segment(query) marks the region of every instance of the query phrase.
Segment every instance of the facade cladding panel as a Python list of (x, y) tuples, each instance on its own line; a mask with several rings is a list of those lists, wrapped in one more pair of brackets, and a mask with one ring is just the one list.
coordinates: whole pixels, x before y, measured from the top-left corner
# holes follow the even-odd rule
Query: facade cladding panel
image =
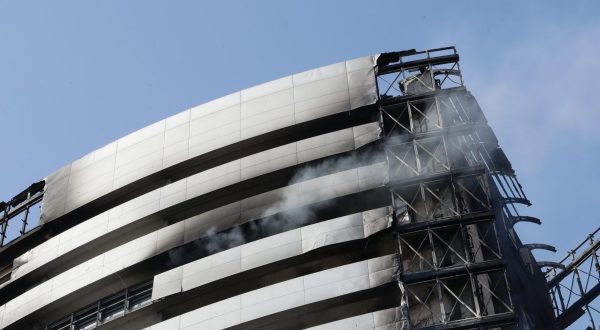
[(475, 100), (463, 86), (454, 47), (423, 52), (407, 51), (364, 57), (300, 73), (250, 88), (193, 108), (142, 129), (93, 152), (56, 171), (6, 204), (19, 211), (41, 201), (40, 225), (3, 244), (0, 256), (0, 327), (8, 329), (190, 329), (313, 328), (317, 329), (494, 328), (555, 328), (554, 318), (541, 272), (512, 229), (516, 203), (529, 203)]

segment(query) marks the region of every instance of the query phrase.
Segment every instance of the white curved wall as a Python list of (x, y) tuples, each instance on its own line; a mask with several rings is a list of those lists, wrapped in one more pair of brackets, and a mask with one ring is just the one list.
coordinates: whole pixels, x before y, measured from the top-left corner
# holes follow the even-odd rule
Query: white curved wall
[[(184, 235), (186, 222), (179, 222), (129, 242), (82, 263), (32, 288), (4, 305), (5, 311), (5, 316), (0, 326), (4, 327), (37, 310), (73, 292), (120, 270), (184, 243)], [(295, 207), (333, 198), (380, 186), (384, 183), (386, 178), (382, 166), (386, 168), (384, 163), (379, 163), (320, 177), (288, 186), (281, 189), (289, 191), (283, 194), (279, 191), (274, 191), (248, 198), (254, 200), (250, 205), (252, 214), (260, 215), (272, 209), (273, 202), (278, 200), (294, 200), (293, 204), (281, 204)], [(210, 224), (204, 224), (204, 228), (210, 228), (215, 227), (219, 230), (226, 228), (219, 225), (220, 218), (210, 218)], [(195, 221), (201, 221), (207, 217), (195, 217)], [(322, 190), (323, 185), (330, 188), (326, 190)], [(256, 218), (252, 216), (245, 221)], [(232, 226), (228, 222), (225, 226)]]
[(160, 329), (222, 329), (253, 320), (261, 317), (304, 305), (371, 288), (393, 281), (394, 261), (393, 254), (345, 265), (296, 278), (235, 296), (181, 315), (157, 324), (147, 329), (155, 330)]
[(48, 222), (120, 187), (177, 163), (225, 146), (271, 131), (324, 116), (357, 108), (375, 102), (377, 98), (374, 70), (376, 56), (368, 56), (296, 74), (237, 92), (196, 107), (151, 125), (122, 138), (79, 159), (46, 177), (46, 188), (42, 209), (42, 222)]
[[(326, 134), (303, 140), (261, 152), (205, 171), (158, 189), (129, 201), (94, 217), (48, 240), (15, 259), (11, 276), (12, 281), (51, 261), (56, 258), (114, 230), (173, 205), (180, 203), (205, 193), (263, 174), (316, 159), (352, 150), (378, 138), (380, 129), (377, 123), (371, 123)], [(244, 222), (259, 217), (264, 210), (255, 207), (252, 202), (265, 195), (260, 195), (247, 199), (243, 202), (234, 203), (233, 209), (242, 209), (241, 216)], [(198, 221), (188, 221), (194, 233), (194, 226)], [(211, 211), (199, 217), (212, 217)], [(282, 193), (291, 188), (282, 188)], [(5, 286), (10, 282), (5, 282), (0, 287)], [(210, 222), (207, 226), (217, 225)], [(223, 220), (224, 225), (230, 223)]]
[[(115, 190), (168, 167), (217, 149), (272, 131), (314, 119), (375, 103), (377, 96), (374, 68), (377, 56), (368, 56), (296, 74), (235, 93), (190, 109), (128, 135), (75, 161), (47, 177), (42, 207), (42, 223), (51, 221)], [(97, 281), (158, 254), (206, 235), (281, 211), (382, 186), (387, 179), (387, 164), (379, 163), (361, 167), (357, 164), (339, 170), (329, 162), (331, 174), (317, 173), (306, 177), (301, 173), (285, 187), (269, 191), (222, 206), (160, 229), (113, 248), (43, 281), (0, 307), (0, 328), (5, 327)], [(222, 164), (151, 191), (95, 216), (51, 238), (15, 259), (10, 281), (0, 285), (0, 290), (14, 281), (66, 254), (85, 247), (93, 240), (157, 212), (199, 196), (267, 173), (356, 149), (378, 139), (380, 134), (379, 122), (374, 122), (297, 141)], [(384, 210), (372, 210), (292, 230), (216, 254), (156, 276), (154, 299), (208, 283), (206, 278), (199, 279), (197, 269), (207, 268), (206, 263), (228, 261), (227, 255), (239, 251), (239, 269), (233, 268), (215, 275), (227, 276), (261, 265), (297, 255), (321, 246), (364, 237), (387, 226), (388, 220)], [(176, 285), (164, 279), (173, 279), (173, 274), (181, 274)], [(367, 280), (353, 289), (367, 288), (372, 284)], [(242, 301), (253, 295), (249, 293), (238, 297)]]

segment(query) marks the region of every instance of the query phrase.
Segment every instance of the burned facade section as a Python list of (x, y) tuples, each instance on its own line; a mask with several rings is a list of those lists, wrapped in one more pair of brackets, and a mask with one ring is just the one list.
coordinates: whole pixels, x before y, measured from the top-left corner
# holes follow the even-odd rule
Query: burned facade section
[[(563, 329), (583, 314), (581, 309), (597, 296), (597, 287), (582, 285), (579, 300), (571, 300), (561, 284), (598, 261), (597, 255), (587, 250), (569, 264), (536, 261), (530, 250), (553, 247), (542, 242), (522, 243), (513, 227), (517, 222), (541, 223), (538, 219), (521, 211), (530, 203), (475, 98), (464, 86), (455, 47), (419, 51), (411, 50), (362, 57), (291, 75), (234, 93), (187, 110), (124, 137), (64, 166), (4, 204), (0, 202), (0, 329), (348, 329)], [(540, 267), (563, 267), (542, 274)]]

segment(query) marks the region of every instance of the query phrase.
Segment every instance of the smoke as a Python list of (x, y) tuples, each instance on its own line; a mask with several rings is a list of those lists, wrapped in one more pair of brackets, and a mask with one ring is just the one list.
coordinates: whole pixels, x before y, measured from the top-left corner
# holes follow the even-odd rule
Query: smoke
[[(345, 181), (339, 182), (345, 175), (330, 175), (346, 171), (347, 176), (357, 176), (360, 167), (384, 162), (389, 156), (385, 150), (407, 150), (398, 156), (408, 163), (415, 163), (414, 147), (405, 134), (396, 134), (377, 140), (361, 148), (321, 160), (312, 161), (299, 168), (284, 188), (276, 190), (279, 194), (277, 201), (265, 207), (256, 220), (224, 230), (214, 226), (205, 231), (200, 239), (196, 240), (192, 249), (187, 251), (172, 250), (171, 260), (176, 264), (182, 264), (187, 257), (179, 255), (183, 253), (204, 254), (208, 255), (239, 246), (251, 241), (304, 226), (314, 222), (319, 218), (318, 213), (321, 209), (333, 207), (333, 198), (339, 197), (340, 191), (344, 185), (356, 183), (356, 177), (349, 178)], [(421, 150), (419, 157), (428, 161), (421, 161), (421, 168), (425, 171), (443, 170), (439, 163), (459, 164), (465, 156), (457, 147), (444, 149), (443, 145), (424, 139), (421, 147), (428, 148), (433, 157)], [(406, 178), (415, 176), (408, 167), (401, 165), (396, 167), (393, 173), (389, 174), (384, 164), (380, 173), (362, 173), (376, 176), (382, 182), (375, 182), (372, 186), (380, 186), (389, 181), (388, 175), (392, 175), (396, 178)], [(423, 110), (427, 117), (439, 118), (434, 106)], [(399, 165), (398, 161), (390, 160)]]
[[(355, 169), (359, 167), (374, 163), (378, 160), (383, 160), (384, 155), (381, 149), (377, 147), (374, 149), (366, 148), (351, 152), (343, 156), (336, 156), (305, 166), (298, 170), (288, 183), (287, 187), (282, 190), (282, 195), (279, 201), (271, 205), (261, 213), (261, 218), (265, 218), (281, 212), (286, 211), (286, 217), (277, 221), (268, 221), (266, 225), (276, 231), (280, 226), (285, 228), (292, 226), (297, 227), (306, 223), (314, 218), (314, 213), (316, 210), (310, 203), (327, 200), (333, 197), (334, 187), (338, 183), (329, 175)], [(320, 202), (319, 208), (326, 206)], [(298, 207), (304, 205), (306, 207)]]
[(383, 153), (380, 148), (363, 148), (362, 150), (352, 151), (344, 155), (310, 163), (300, 168), (289, 181), (286, 186), (279, 190), (281, 194), (276, 202), (266, 206), (257, 219), (221, 232), (214, 226), (205, 231), (201, 240), (197, 240), (197, 248), (204, 250), (208, 255), (241, 245), (254, 240), (298, 228), (315, 221), (317, 211), (332, 205), (330, 199), (336, 196), (332, 185), (336, 184), (330, 174), (356, 169), (358, 167), (373, 163), (377, 160), (382, 160)]
[(204, 247), (207, 251), (210, 254), (244, 244), (245, 240), (242, 230), (239, 226), (235, 226), (232, 228), (224, 232), (216, 232), (216, 227), (211, 227), (204, 235), (211, 238), (211, 239), (207, 241)]

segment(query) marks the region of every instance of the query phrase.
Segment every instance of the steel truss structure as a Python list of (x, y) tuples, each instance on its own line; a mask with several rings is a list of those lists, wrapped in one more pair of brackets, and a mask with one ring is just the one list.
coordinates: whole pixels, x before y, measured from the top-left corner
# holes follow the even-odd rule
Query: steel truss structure
[[(408, 329), (469, 327), (488, 328), (511, 328), (519, 325), (507, 275), (506, 264), (499, 240), (509, 241), (512, 249), (519, 250), (523, 245), (506, 237), (507, 229), (519, 216), (513, 204), (518, 203), (530, 205), (508, 161), (476, 102), (464, 88), (456, 51), (451, 47), (421, 52), (405, 52), (381, 58), (394, 62), (379, 68), (378, 82), (382, 100), (381, 121), (385, 138), (390, 190), (394, 211), (394, 218), (398, 248), (398, 262), (397, 278), (402, 293), (403, 327)], [(497, 227), (502, 229), (500, 238)]]
[(593, 231), (585, 240), (572, 250), (559, 263), (541, 263), (541, 266), (548, 267), (546, 274), (549, 290), (553, 303), (558, 325), (562, 329), (566, 328), (585, 314), (589, 319), (591, 329), (597, 329), (600, 325), (600, 307), (597, 299), (600, 295), (600, 264), (599, 260), (600, 252), (600, 227)]

